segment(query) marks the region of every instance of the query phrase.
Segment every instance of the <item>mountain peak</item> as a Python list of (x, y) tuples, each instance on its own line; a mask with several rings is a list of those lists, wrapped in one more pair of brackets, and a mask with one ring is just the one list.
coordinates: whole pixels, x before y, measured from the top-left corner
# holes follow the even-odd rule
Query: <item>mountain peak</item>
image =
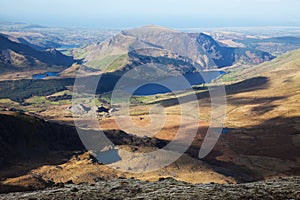
[[(149, 25), (133, 29), (125, 30), (118, 34), (108, 41), (96, 46), (92, 46), (86, 49), (90, 52), (85, 58), (86, 66), (93, 67), (103, 70), (109, 65), (106, 61), (110, 57), (119, 57), (123, 56), (124, 59), (118, 67), (116, 62), (113, 68), (122, 69), (132, 67), (134, 63), (145, 64), (145, 62), (153, 62), (155, 59), (158, 62), (162, 62), (167, 65), (172, 65), (180, 63), (186, 66), (181, 67), (191, 66), (195, 67), (199, 70), (220, 68), (233, 65), (237, 63), (246, 64), (257, 64), (273, 58), (270, 54), (261, 51), (248, 49), (225, 47), (222, 46), (210, 36), (204, 33), (199, 33), (198, 35), (181, 32), (164, 27), (153, 25)], [(133, 51), (136, 53), (129, 53)], [(250, 63), (254, 61), (257, 63)]]

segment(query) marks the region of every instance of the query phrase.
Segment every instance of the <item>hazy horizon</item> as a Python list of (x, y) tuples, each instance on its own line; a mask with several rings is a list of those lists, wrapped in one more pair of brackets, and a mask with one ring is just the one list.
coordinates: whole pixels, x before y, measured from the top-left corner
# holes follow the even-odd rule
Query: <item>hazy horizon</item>
[(300, 26), (300, 12), (297, 11), (300, 6), (300, 1), (294, 0), (227, 0), (229, 1), (215, 0), (208, 1), (194, 0), (181, 1), (177, 0), (167, 0), (163, 1), (155, 0), (151, 1), (145, 0), (133, 0), (129, 1), (115, 0), (110, 1), (88, 0), (84, 1), (78, 0), (65, 0), (67, 1), (49, 0), (38, 1), (32, 0), (25, 0), (21, 1), (15, 0), (0, 0), (0, 20), (10, 22), (21, 22), (31, 24), (37, 24), (46, 26), (67, 27), (101, 28), (116, 29), (128, 28), (152, 24), (180, 29), (191, 28), (237, 27), (274, 26)]

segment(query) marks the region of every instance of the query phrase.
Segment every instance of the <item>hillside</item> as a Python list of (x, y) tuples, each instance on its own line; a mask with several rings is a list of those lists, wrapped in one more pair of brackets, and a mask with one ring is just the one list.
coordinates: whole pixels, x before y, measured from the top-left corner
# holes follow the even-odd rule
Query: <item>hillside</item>
[[(299, 175), (300, 171), (300, 153), (298, 150), (300, 146), (300, 131), (299, 127), (300, 119), (300, 93), (299, 89), (300, 72), (299, 68), (300, 64), (300, 49), (283, 55), (271, 61), (255, 66), (249, 66), (237, 67), (229, 69), (227, 74), (222, 77), (222, 81), (226, 81), (225, 89), (227, 94), (227, 107), (226, 118), (224, 125), (226, 132), (222, 134), (217, 144), (209, 155), (204, 159), (207, 163), (217, 166), (217, 171), (228, 175), (243, 177), (247, 181), (252, 181), (256, 179), (266, 179), (274, 177), (284, 176)], [(150, 107), (158, 104), (164, 107), (168, 117), (163, 130), (160, 131), (154, 136), (159, 139), (172, 140), (174, 136), (174, 129), (179, 128), (178, 116), (180, 116), (180, 106), (175, 96), (171, 94), (166, 94), (147, 100), (146, 98), (146, 105), (139, 105), (131, 108), (132, 113), (136, 113), (132, 118), (137, 124), (148, 124), (146, 120), (138, 120), (148, 117), (147, 112), (143, 111)], [(204, 87), (195, 87), (201, 111), (200, 121), (198, 133), (188, 153), (195, 157), (198, 155), (200, 147), (209, 125), (211, 114), (211, 103), (209, 94)], [(119, 129), (112, 119), (101, 119), (101, 123), (105, 128), (114, 129)], [(186, 123), (185, 127), (192, 128), (196, 125)], [(182, 94), (188, 99), (190, 93)], [(186, 102), (187, 105), (193, 106), (192, 102)], [(191, 112), (194, 108), (190, 106)]]
[(54, 49), (52, 49), (45, 51), (40, 51), (21, 43), (14, 42), (5, 37), (0, 34), (0, 72), (15, 71), (23, 71), (37, 69), (44, 69), (48, 67), (55, 66), (69, 67), (74, 63), (74, 59), (72, 57), (66, 56)]
[[(136, 173), (124, 172), (113, 169), (110, 165), (105, 165), (95, 159), (94, 154), (87, 152), (83, 146), (74, 126), (62, 125), (57, 123), (49, 122), (30, 116), (13, 112), (1, 112), (0, 117), (1, 121), (0, 126), (1, 130), (0, 135), (0, 152), (2, 156), (0, 160), (0, 193), (6, 192), (36, 190), (62, 183), (92, 183), (102, 180), (108, 180), (118, 178), (134, 178), (142, 180), (156, 181), (160, 178), (169, 177), (176, 173), (176, 179), (194, 183), (207, 183), (212, 182), (221, 183), (236, 182), (233, 178), (214, 171), (213, 167), (202, 162), (185, 154), (180, 157), (176, 162), (168, 166), (153, 172), (141, 173)], [(115, 130), (106, 130), (105, 134), (114, 144), (118, 146), (121, 162), (129, 162), (141, 165), (146, 169), (147, 165), (141, 160), (137, 163), (135, 158), (130, 156), (130, 152), (143, 152), (152, 151), (166, 145), (167, 141), (143, 137), (139, 137)], [(86, 134), (91, 134), (92, 132), (86, 130)]]
[[(299, 125), (300, 121), (300, 93), (299, 89), (300, 81), (300, 50), (296, 50), (285, 54), (269, 62), (264, 63), (260, 65), (249, 67), (239, 67), (230, 69), (229, 73), (223, 76), (222, 80), (227, 83), (226, 89), (227, 95), (227, 117), (225, 126), (233, 129), (230, 134), (226, 134), (224, 144), (239, 156), (229, 159), (237, 164), (246, 166), (254, 172), (265, 177), (269, 177), (287, 174), (299, 174), (300, 154), (298, 150), (300, 146), (300, 129)], [(223, 155), (219, 155), (217, 159), (222, 160), (231, 155), (225, 153), (225, 149), (221, 150)]]
[[(243, 80), (257, 76), (263, 75), (267, 76), (271, 76), (275, 79), (279, 79), (283, 77), (286, 79), (289, 78), (285, 76), (291, 75), (295, 75), (299, 72), (300, 56), (300, 51), (299, 49), (297, 50), (291, 51), (287, 53), (283, 54), (277, 58), (269, 62), (264, 63), (260, 65), (254, 66), (248, 67), (250, 66), (243, 66), (232, 68), (229, 71), (230, 73), (224, 75), (221, 79), (225, 82), (235, 82)], [(284, 72), (284, 73), (279, 76), (277, 76), (279, 71)]]
[(40, 120), (34, 117), (21, 114), (13, 113), (7, 115), (0, 113), (0, 121), (1, 119), (0, 127), (1, 131), (0, 138), (0, 142), (1, 146), (0, 151), (1, 155), (0, 164), (1, 168), (12, 163), (16, 159), (20, 158), (33, 157), (37, 156), (37, 157), (46, 155), (52, 151), (79, 151), (84, 149), (77, 134), (71, 127), (54, 124), (50, 124), (44, 121), (45, 120)]
[[(182, 73), (191, 72), (197, 70), (211, 69), (220, 68), (237, 64), (257, 64), (274, 58), (271, 54), (261, 51), (252, 49), (224, 47), (220, 45), (211, 37), (202, 33), (198, 35), (180, 32), (162, 27), (154, 26), (148, 26), (139, 28), (122, 31), (111, 39), (99, 44), (91, 45), (82, 50), (76, 52), (77, 57), (84, 60), (87, 66), (107, 71), (123, 70), (127, 68), (131, 68), (148, 63), (158, 63), (172, 66)], [(184, 70), (181, 68), (187, 68)]]

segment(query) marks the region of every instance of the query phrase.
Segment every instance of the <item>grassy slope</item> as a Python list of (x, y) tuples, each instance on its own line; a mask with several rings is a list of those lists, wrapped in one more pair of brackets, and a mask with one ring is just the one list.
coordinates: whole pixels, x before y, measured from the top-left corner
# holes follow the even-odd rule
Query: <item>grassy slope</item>
[[(230, 96), (232, 97), (237, 96), (245, 98), (264, 98), (262, 97), (269, 98), (269, 104), (267, 99), (265, 101), (265, 106), (275, 106), (275, 109), (270, 111), (271, 112), (264, 113), (270, 116), (268, 117), (275, 116), (281, 117), (286, 116), (300, 116), (299, 107), (300, 91), (299, 93), (300, 77), (300, 50), (296, 50), (285, 54), (272, 61), (256, 66), (233, 69), (233, 72), (225, 75), (221, 78), (225, 82), (229, 81), (231, 82), (235, 82), (259, 76), (265, 76), (268, 80), (268, 86), (264, 89), (236, 95)], [(277, 100), (278, 101), (270, 102), (271, 97), (282, 97)]]
[(279, 57), (271, 61), (255, 66), (241, 66), (234, 68), (230, 70), (230, 73), (224, 75), (221, 79), (224, 82), (235, 82), (243, 80), (257, 76), (265, 74), (270, 72), (279, 70), (283, 70), (289, 73), (289, 69), (292, 69), (297, 70), (297, 66), (299, 66), (300, 64), (300, 50), (296, 50), (282, 55)]
[[(220, 154), (215, 159), (228, 162), (229, 161), (239, 165), (245, 166), (257, 174), (266, 177), (270, 177), (278, 175), (285, 175), (298, 172), (296, 170), (300, 163), (300, 154), (298, 150), (300, 146), (300, 129), (299, 125), (300, 121), (300, 92), (299, 88), (300, 84), (300, 50), (296, 50), (285, 54), (274, 60), (257, 66), (232, 68), (229, 74), (225, 75), (222, 79), (226, 83), (227, 101), (227, 117), (224, 126), (236, 129), (232, 133), (223, 135), (220, 142), (221, 146), (216, 146), (214, 150)], [(208, 96), (204, 95), (205, 91), (197, 91), (201, 108), (200, 112), (201, 120), (206, 121), (210, 119), (210, 105)], [(155, 100), (158, 102), (163, 102), (167, 107), (167, 112), (174, 113), (178, 107), (175, 103), (174, 99), (168, 98)]]

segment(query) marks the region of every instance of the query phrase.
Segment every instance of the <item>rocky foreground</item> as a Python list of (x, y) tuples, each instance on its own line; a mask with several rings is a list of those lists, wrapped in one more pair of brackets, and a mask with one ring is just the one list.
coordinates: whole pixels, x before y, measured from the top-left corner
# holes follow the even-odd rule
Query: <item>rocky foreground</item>
[(100, 181), (94, 184), (82, 184), (78, 185), (70, 184), (62, 184), (55, 187), (39, 191), (12, 193), (4, 194), (0, 195), (0, 199), (25, 199), (29, 200), (40, 199), (48, 200), (53, 199), (112, 199), (266, 199), (264, 200), (271, 199), (300, 199), (300, 177), (290, 177), (252, 183), (240, 184), (216, 184), (212, 183), (208, 184), (199, 184), (195, 185), (183, 182), (180, 182), (169, 178), (161, 180), (157, 182), (144, 182), (132, 179), (119, 179), (107, 181)]

